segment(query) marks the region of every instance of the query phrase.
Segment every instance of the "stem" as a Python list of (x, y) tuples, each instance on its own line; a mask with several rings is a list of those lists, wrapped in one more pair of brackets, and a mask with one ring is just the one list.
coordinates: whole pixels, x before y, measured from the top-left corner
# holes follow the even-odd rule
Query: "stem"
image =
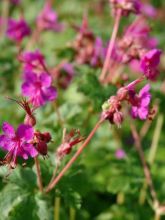
[(9, 4), (10, 6), (9, 0), (3, 0), (2, 5), (2, 12), (1, 13), (2, 23), (0, 31), (0, 35), (3, 37), (5, 34), (7, 27), (8, 18), (9, 12)]
[(55, 197), (55, 201), (54, 210), (54, 220), (60, 220), (60, 210), (61, 198), (59, 197)]
[(163, 124), (163, 122), (164, 118), (162, 114), (161, 113), (158, 117), (156, 125), (154, 132), (154, 133), (152, 141), (151, 147), (148, 158), (148, 162), (151, 164), (153, 164), (155, 157), (158, 146), (158, 143), (160, 136)]
[(108, 49), (105, 60), (102, 71), (100, 77), (100, 81), (104, 81), (104, 79), (106, 75), (108, 68), (109, 68), (110, 60), (112, 53), (116, 38), (118, 30), (121, 17), (121, 10), (120, 8), (117, 12), (117, 14), (115, 18), (115, 22), (111, 38), (109, 42)]
[(37, 178), (38, 186), (40, 191), (43, 192), (43, 187), (42, 182), (41, 171), (39, 162), (37, 157), (34, 158), (37, 174)]
[(153, 199), (153, 202), (154, 208), (158, 207), (159, 203), (157, 197), (156, 191), (155, 191), (150, 170), (145, 159), (144, 153), (142, 148), (140, 138), (138, 133), (137, 132), (136, 128), (132, 123), (131, 125), (131, 129), (133, 137), (135, 141), (135, 147), (139, 155), (143, 168), (144, 173), (146, 180), (146, 182), (149, 187), (152, 199)]
[(83, 150), (87, 145), (93, 136), (104, 120), (102, 119), (100, 119), (96, 124), (95, 126), (88, 136), (84, 142), (73, 156), (65, 166), (55, 179), (50, 183), (46, 189), (46, 193), (47, 192), (51, 191), (63, 176), (67, 170), (68, 170), (78, 157), (81, 153)]
[(74, 208), (70, 207), (70, 215), (69, 220), (75, 220), (76, 218), (76, 210)]

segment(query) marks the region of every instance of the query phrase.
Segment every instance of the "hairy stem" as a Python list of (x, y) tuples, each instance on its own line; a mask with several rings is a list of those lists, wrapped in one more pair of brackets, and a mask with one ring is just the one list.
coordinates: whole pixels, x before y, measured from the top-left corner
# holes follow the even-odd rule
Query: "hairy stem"
[(109, 42), (108, 48), (105, 60), (102, 71), (100, 77), (100, 81), (104, 81), (104, 79), (108, 70), (110, 62), (110, 60), (114, 46), (118, 30), (121, 17), (121, 10), (119, 9), (115, 18), (115, 22), (111, 38)]
[(45, 191), (48, 192), (52, 190), (63, 176), (65, 173), (71, 166), (79, 156), (83, 150), (87, 145), (93, 136), (104, 120), (102, 119), (100, 119), (96, 124), (95, 126), (88, 136), (84, 142), (73, 156), (61, 171), (58, 175), (48, 186)]
[(132, 123), (131, 125), (131, 129), (133, 137), (135, 141), (135, 147), (138, 153), (142, 164), (145, 177), (147, 185), (149, 186), (150, 191), (153, 202), (154, 208), (157, 208), (159, 204), (159, 202), (157, 198), (157, 196), (153, 183), (151, 173), (149, 168), (145, 159), (144, 153), (142, 148), (140, 138), (135, 126)]
[(41, 173), (40, 165), (37, 157), (34, 158), (36, 169), (37, 174), (37, 178), (38, 186), (40, 191), (43, 192), (43, 187)]

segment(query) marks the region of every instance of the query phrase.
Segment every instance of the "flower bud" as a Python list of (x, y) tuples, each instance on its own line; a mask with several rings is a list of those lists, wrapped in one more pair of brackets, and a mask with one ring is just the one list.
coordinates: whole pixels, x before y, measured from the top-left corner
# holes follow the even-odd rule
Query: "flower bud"
[(47, 154), (47, 145), (45, 141), (40, 141), (37, 145), (36, 147), (38, 151), (41, 155), (46, 156)]
[(113, 123), (117, 125), (118, 126), (120, 126), (122, 123), (124, 118), (123, 117), (123, 113), (121, 112), (115, 112), (113, 116)]
[(122, 101), (126, 99), (128, 91), (125, 87), (121, 87), (117, 92), (117, 94), (118, 100)]
[(45, 132), (44, 134), (43, 132), (43, 137), (45, 142), (47, 143), (50, 142), (52, 138), (49, 132)]

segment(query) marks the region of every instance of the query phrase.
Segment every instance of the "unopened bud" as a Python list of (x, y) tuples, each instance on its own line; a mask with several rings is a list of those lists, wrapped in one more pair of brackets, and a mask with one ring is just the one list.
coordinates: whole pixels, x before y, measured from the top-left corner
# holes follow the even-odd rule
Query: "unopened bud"
[(118, 100), (122, 101), (126, 99), (128, 92), (128, 91), (125, 87), (121, 87), (117, 92), (117, 94)]
[(123, 117), (123, 113), (121, 112), (115, 112), (113, 116), (113, 123), (117, 125), (118, 126), (120, 126), (122, 123), (124, 118)]
[(43, 132), (44, 140), (46, 143), (50, 142), (52, 138), (49, 132), (45, 132), (44, 134)]
[(44, 156), (47, 155), (47, 145), (45, 141), (40, 141), (37, 145), (36, 147), (39, 153)]

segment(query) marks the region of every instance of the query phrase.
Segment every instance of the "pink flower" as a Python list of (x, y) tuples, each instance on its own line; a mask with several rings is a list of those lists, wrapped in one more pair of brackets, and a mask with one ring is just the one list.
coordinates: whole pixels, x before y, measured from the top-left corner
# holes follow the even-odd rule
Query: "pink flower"
[(6, 163), (10, 164), (11, 169), (12, 168), (15, 168), (17, 160), (18, 155), (19, 156), (26, 160), (29, 158), (27, 157), (33, 157), (37, 156), (38, 153), (31, 143), (32, 139), (33, 139), (34, 131), (32, 127), (28, 125), (23, 124), (19, 125), (19, 126), (15, 133), (14, 129), (9, 123), (5, 122), (4, 122), (2, 126), (2, 129), (4, 134), (2, 135), (0, 135), (0, 145), (4, 151), (5, 150), (9, 152), (7, 154), (5, 157), (4, 161), (5, 165)]
[(64, 27), (63, 24), (59, 23), (58, 21), (58, 17), (55, 11), (53, 11), (50, 4), (45, 4), (44, 8), (39, 15), (37, 19), (37, 23), (38, 27), (42, 30), (51, 30), (57, 32), (58, 32), (62, 31)]
[(36, 73), (30, 72), (26, 74), (25, 81), (22, 86), (22, 94), (25, 96), (29, 97), (30, 100), (29, 100), (34, 106), (38, 107), (44, 105), (46, 102), (55, 100), (57, 97), (57, 92), (55, 88), (56, 87), (51, 86), (52, 80), (51, 76), (46, 73), (34, 74)]
[(135, 118), (140, 118), (142, 120), (148, 119), (147, 118), (149, 111), (149, 106), (151, 99), (151, 95), (149, 91), (150, 89), (150, 85), (148, 84), (141, 89), (138, 95), (135, 94), (134, 90), (130, 90), (129, 92), (130, 102), (132, 104), (131, 113), (132, 117)]
[(17, 21), (13, 19), (9, 19), (8, 24), (7, 31), (6, 33), (9, 39), (14, 40), (12, 41), (20, 42), (22, 41), (24, 37), (29, 36), (31, 32), (30, 28), (26, 22), (25, 20), (21, 19)]
[(141, 68), (144, 73), (144, 74), (148, 79), (155, 80), (155, 79), (159, 73), (159, 71), (157, 69), (158, 63), (159, 65), (161, 52), (159, 49), (153, 49), (151, 50), (144, 54), (145, 55), (141, 58), (140, 65)]
[(126, 156), (126, 154), (124, 150), (120, 148), (121, 149), (117, 149), (115, 153), (115, 157), (120, 160), (120, 159), (124, 159)]

